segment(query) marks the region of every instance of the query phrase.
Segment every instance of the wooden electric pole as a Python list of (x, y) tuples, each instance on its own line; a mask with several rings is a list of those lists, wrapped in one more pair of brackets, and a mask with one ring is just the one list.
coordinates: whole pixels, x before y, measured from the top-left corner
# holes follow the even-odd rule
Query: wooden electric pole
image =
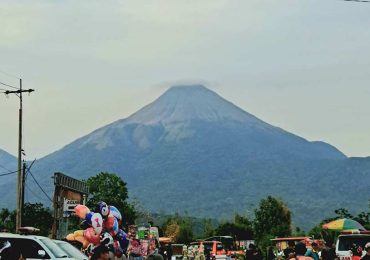
[(26, 92), (30, 93), (34, 91), (33, 89), (23, 90), (22, 87), (22, 79), (20, 79), (20, 88), (17, 90), (11, 91), (9, 90), (5, 91), (5, 94), (15, 94), (19, 97), (20, 101), (19, 116), (19, 126), (18, 147), (18, 170), (17, 187), (16, 220), (16, 232), (21, 227), (22, 223), (22, 218), (23, 200), (24, 196), (23, 193), (24, 189), (23, 185), (24, 183), (23, 179), (22, 164), (22, 93)]

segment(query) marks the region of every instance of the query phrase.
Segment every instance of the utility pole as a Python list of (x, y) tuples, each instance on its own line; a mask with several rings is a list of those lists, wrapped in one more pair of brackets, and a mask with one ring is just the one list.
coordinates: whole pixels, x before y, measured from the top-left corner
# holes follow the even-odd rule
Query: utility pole
[(5, 91), (5, 94), (14, 94), (18, 96), (20, 100), (19, 117), (19, 126), (18, 147), (18, 169), (17, 190), (17, 201), (16, 206), (17, 204), (16, 215), (16, 232), (21, 227), (22, 223), (22, 217), (23, 201), (24, 197), (23, 193), (24, 189), (23, 184), (24, 184), (22, 176), (23, 176), (22, 167), (22, 93), (26, 92), (30, 93), (34, 91), (34, 89), (23, 90), (22, 87), (22, 79), (20, 79), (20, 87), (18, 90), (10, 91), (9, 90)]
[(22, 222), (24, 214), (24, 197), (25, 185), (26, 169), (27, 169), (26, 164), (27, 163), (23, 162), (22, 174), (21, 179), (21, 196), (22, 194), (21, 201), (21, 208), (20, 213), (21, 211), (21, 218), (20, 216), (21, 221), (20, 222), (20, 227), (22, 224)]

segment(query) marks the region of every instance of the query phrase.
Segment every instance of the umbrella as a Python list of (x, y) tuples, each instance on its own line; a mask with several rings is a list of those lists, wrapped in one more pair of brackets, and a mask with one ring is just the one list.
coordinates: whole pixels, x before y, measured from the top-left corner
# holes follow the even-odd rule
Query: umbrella
[(351, 219), (344, 218), (342, 219), (338, 219), (322, 225), (322, 228), (325, 229), (336, 230), (340, 231), (345, 230), (366, 230), (361, 224), (356, 221)]

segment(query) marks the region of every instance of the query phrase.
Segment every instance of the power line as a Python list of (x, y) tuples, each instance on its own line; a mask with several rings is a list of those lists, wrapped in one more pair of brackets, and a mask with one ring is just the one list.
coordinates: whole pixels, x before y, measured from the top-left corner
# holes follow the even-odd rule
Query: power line
[(0, 177), (8, 175), (13, 174), (18, 172), (18, 169), (17, 171), (7, 172), (9, 173), (4, 173), (0, 174)]
[(14, 89), (20, 89), (18, 88), (13, 86), (2, 82), (0, 82), (0, 84)]
[(1, 70), (0, 69), (0, 73), (1, 73), (10, 77), (17, 78), (15, 79), (20, 79), (20, 78), (16, 76), (9, 73), (5, 72)]
[(28, 175), (29, 171), (30, 173), (31, 168), (35, 162), (36, 160), (35, 158), (30, 165), (31, 166), (27, 167), (27, 172), (26, 170), (24, 178), (26, 179)]
[(33, 196), (40, 200), (43, 200), (43, 198), (38, 195), (40, 194), (38, 194), (31, 189), (28, 185), (25, 185), (26, 189), (31, 193), (32, 193)]
[(54, 201), (49, 197), (49, 196), (43, 189), (39, 183), (37, 181), (33, 175), (31, 171), (29, 171), (29, 173), (37, 185), (47, 198), (52, 202)]
[(0, 166), (0, 167), (4, 169), (9, 172), (12, 171), (7, 168), (1, 165)]

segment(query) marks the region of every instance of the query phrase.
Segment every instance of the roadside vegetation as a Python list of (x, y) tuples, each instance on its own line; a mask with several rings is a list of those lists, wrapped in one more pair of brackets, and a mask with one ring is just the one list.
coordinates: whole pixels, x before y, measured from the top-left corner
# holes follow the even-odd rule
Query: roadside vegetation
[[(333, 241), (338, 234), (334, 231), (321, 229), (322, 224), (341, 218), (348, 218), (356, 220), (370, 231), (370, 202), (367, 210), (355, 215), (344, 208), (336, 209), (332, 217), (324, 219), (313, 228), (306, 232), (292, 224), (292, 212), (281, 199), (269, 196), (261, 200), (253, 215), (235, 213), (233, 219), (220, 221), (213, 217), (205, 218), (196, 218), (186, 214), (182, 215), (176, 214), (152, 213), (145, 209), (139, 202), (129, 199), (128, 191), (125, 182), (115, 174), (102, 172), (86, 180), (90, 190), (90, 195), (86, 204), (93, 210), (98, 201), (104, 201), (109, 205), (115, 205), (123, 215), (123, 226), (126, 227), (130, 224), (146, 222), (159, 227), (160, 235), (172, 238), (175, 243), (188, 243), (196, 239), (219, 235), (228, 235), (233, 237), (237, 240), (254, 240), (262, 249), (270, 245), (270, 239), (277, 237), (300, 236), (310, 236), (315, 238)], [(25, 203), (24, 208), (24, 221), (23, 226), (32, 226), (40, 229), (40, 235), (49, 236), (53, 222), (52, 210), (40, 203)], [(15, 233), (15, 211), (3, 208), (0, 212), (0, 230), (7, 230)], [(72, 217), (70, 225), (71, 230), (78, 230), (78, 219)]]

